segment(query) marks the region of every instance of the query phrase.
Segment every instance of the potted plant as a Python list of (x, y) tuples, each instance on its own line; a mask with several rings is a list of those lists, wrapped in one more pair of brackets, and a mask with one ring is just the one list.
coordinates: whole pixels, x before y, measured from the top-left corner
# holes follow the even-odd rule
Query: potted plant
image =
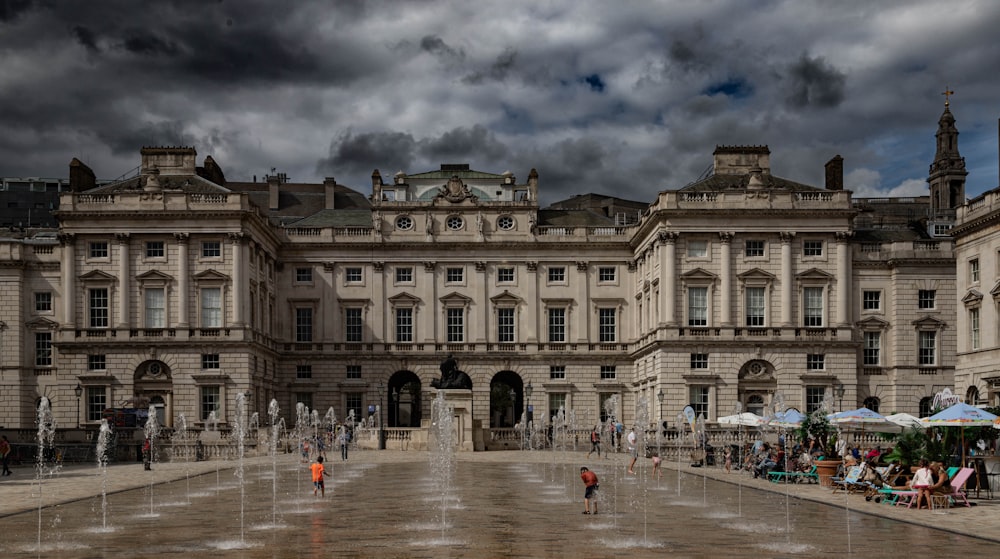
[(798, 430), (800, 440), (805, 441), (812, 437), (818, 442), (823, 452), (823, 459), (814, 461), (817, 471), (821, 485), (829, 486), (833, 484), (831, 480), (841, 463), (841, 458), (836, 450), (837, 431), (827, 418), (824, 410), (820, 409), (805, 417)]

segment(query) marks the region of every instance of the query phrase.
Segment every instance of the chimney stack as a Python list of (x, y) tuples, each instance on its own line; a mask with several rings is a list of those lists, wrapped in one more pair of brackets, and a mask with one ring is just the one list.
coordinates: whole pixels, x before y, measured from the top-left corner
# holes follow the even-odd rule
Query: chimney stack
[(69, 178), (69, 187), (71, 192), (80, 192), (96, 187), (96, 176), (92, 170), (78, 159), (74, 157), (70, 163)]
[(279, 193), (280, 177), (276, 175), (267, 175), (266, 177), (268, 186), (269, 196), (269, 210), (279, 210)]
[(334, 177), (327, 177), (324, 179), (325, 203), (325, 208), (330, 210), (335, 209), (335, 197), (336, 181)]
[(832, 190), (840, 191), (844, 189), (843, 170), (843, 158), (838, 154), (825, 164), (825, 189)]

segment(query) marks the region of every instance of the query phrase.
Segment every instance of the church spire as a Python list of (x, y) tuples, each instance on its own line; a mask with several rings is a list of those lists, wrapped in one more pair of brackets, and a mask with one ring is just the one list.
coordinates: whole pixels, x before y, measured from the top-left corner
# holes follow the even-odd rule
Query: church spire
[(930, 187), (931, 207), (933, 213), (936, 217), (948, 213), (953, 213), (956, 208), (965, 203), (965, 178), (967, 174), (964, 158), (960, 155), (958, 147), (958, 131), (955, 125), (955, 119), (950, 110), (950, 98), (955, 92), (946, 87), (942, 94), (945, 98), (945, 108), (939, 120), (936, 135), (936, 152), (934, 160), (930, 167), (928, 182)]

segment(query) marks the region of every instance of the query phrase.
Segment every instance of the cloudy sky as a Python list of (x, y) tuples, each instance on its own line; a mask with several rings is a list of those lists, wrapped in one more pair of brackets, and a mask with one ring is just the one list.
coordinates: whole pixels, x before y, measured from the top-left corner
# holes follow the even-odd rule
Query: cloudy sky
[(596, 0), (332, 0), (328, 1), (216, 0), (98, 1), (0, 0), (0, 176), (67, 177), (69, 160), (78, 156), (102, 178), (114, 178), (136, 169), (142, 145), (191, 145), (202, 159), (211, 154), (231, 180), (249, 180), (276, 168), (297, 182), (321, 181), (326, 175), (368, 194), (372, 171), (418, 173), (461, 161), (487, 172), (511, 171), (523, 182), (531, 168), (538, 168), (543, 204), (590, 191), (650, 202), (658, 191), (682, 187), (705, 172), (716, 144), (769, 144), (774, 175), (821, 186), (824, 163), (838, 153), (845, 158), (846, 185), (858, 196), (923, 194), (934, 149), (934, 136), (948, 86), (968, 171), (968, 196), (998, 186), (998, 85), (1000, 81), (1000, 2), (989, 0), (839, 0), (694, 0), (628, 1)]

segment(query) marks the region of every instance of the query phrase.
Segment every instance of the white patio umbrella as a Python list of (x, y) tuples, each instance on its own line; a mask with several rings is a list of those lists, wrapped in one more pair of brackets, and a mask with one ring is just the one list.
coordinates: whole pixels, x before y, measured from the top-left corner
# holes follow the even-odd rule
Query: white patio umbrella
[(961, 427), (962, 466), (965, 467), (964, 436), (964, 428), (978, 426), (992, 426), (998, 418), (998, 416), (979, 408), (960, 402), (930, 417), (921, 419), (921, 421), (925, 427)]
[(717, 421), (720, 425), (757, 427), (763, 422), (763, 418), (751, 412), (744, 412), (718, 418)]
[(796, 429), (800, 427), (806, 416), (795, 408), (790, 408), (784, 411), (776, 413), (765, 420), (768, 426), (787, 429)]
[(828, 415), (827, 418), (831, 423), (839, 427), (849, 427), (860, 428), (863, 434), (865, 430), (877, 432), (892, 433), (897, 433), (903, 430), (901, 426), (888, 420), (886, 417), (866, 407), (844, 411)]
[(916, 427), (920, 428), (925, 427), (918, 417), (905, 413), (899, 413), (886, 416), (886, 420), (901, 426), (901, 427), (906, 428)]

